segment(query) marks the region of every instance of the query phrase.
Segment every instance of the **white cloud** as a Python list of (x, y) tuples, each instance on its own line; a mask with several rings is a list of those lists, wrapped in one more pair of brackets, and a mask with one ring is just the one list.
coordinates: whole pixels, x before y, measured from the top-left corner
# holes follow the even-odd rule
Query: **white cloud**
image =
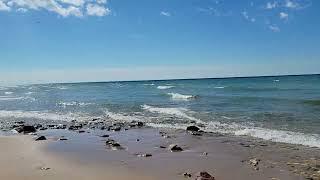
[(285, 7), (294, 9), (299, 7), (299, 4), (296, 2), (290, 0), (286, 0)]
[(268, 2), (266, 6), (266, 9), (273, 9), (277, 7), (277, 2)]
[(29, 10), (39, 11), (44, 10), (52, 12), (64, 17), (70, 16), (81, 17), (85, 15), (94, 16), (104, 16), (109, 14), (110, 10), (106, 6), (107, 0), (0, 0), (0, 10), (5, 10), (9, 11), (11, 9), (15, 9), (16, 12), (26, 12)]
[(171, 13), (163, 11), (162, 12), (161, 10), (160, 15), (170, 17), (171, 15)]
[(289, 16), (287, 13), (282, 12), (281, 11), (279, 15), (280, 19), (287, 20)]
[(280, 32), (280, 28), (276, 25), (269, 25), (269, 29), (274, 32)]
[(88, 15), (93, 16), (104, 16), (110, 14), (111, 11), (107, 8), (106, 8), (103, 6), (102, 6), (95, 4), (88, 4), (86, 8), (87, 12)]
[(5, 4), (6, 3), (0, 0), (0, 11), (9, 11), (12, 9), (10, 7)]

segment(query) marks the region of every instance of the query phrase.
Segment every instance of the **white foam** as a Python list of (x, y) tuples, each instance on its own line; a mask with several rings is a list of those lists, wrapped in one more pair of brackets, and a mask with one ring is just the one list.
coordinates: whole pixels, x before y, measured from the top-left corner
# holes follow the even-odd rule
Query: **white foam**
[(250, 136), (267, 140), (272, 140), (270, 141), (278, 142), (294, 144), (298, 144), (313, 147), (319, 147), (320, 149), (320, 136), (316, 134), (307, 134), (296, 132), (277, 130), (262, 128), (255, 127), (253, 128), (247, 127), (240, 130), (235, 131), (234, 134), (237, 135), (243, 135)]
[(173, 88), (175, 86), (158, 86), (157, 89), (161, 89), (161, 90)]
[(142, 85), (149, 86), (154, 86), (156, 84), (152, 83), (150, 84), (144, 84)]
[(128, 122), (136, 121), (140, 121), (144, 118), (143, 117), (139, 116), (134, 116), (122, 113), (117, 113), (111, 112), (107, 110), (106, 109), (105, 114), (107, 117), (117, 121)]
[(38, 111), (18, 111), (20, 110), (14, 111), (9, 111), (1, 110), (0, 113), (0, 118), (24, 118), (37, 119), (44, 120), (63, 121), (82, 120), (86, 120), (91, 118), (93, 118), (84, 114), (70, 113), (65, 114), (55, 113), (46, 112)]
[(9, 95), (13, 94), (13, 92), (6, 92), (3, 94)]
[(170, 95), (173, 100), (189, 100), (194, 99), (198, 96), (189, 95), (185, 95), (177, 93), (168, 93), (166, 94)]
[(7, 96), (0, 96), (0, 101), (11, 101), (20, 100), (24, 100), (35, 101), (35, 98), (29, 97), (21, 97)]
[(30, 95), (34, 93), (35, 92), (27, 92), (24, 94), (29, 95)]
[(58, 88), (56, 89), (65, 90), (69, 88), (64, 86), (59, 86), (55, 88)]
[(222, 86), (217, 86), (213, 88), (217, 89), (224, 89), (226, 87)]
[(74, 102), (60, 102), (56, 104), (59, 106), (61, 106), (65, 108), (68, 106), (81, 106), (79, 107), (91, 105), (94, 103), (77, 102), (73, 101)]

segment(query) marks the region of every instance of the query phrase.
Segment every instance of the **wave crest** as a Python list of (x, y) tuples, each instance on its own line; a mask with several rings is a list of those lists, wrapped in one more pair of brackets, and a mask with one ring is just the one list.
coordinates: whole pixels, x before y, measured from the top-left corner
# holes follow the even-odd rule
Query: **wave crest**
[(174, 100), (188, 100), (195, 99), (199, 96), (189, 95), (185, 95), (177, 93), (166, 93)]
[(157, 89), (161, 89), (161, 90), (173, 88), (175, 86), (158, 86)]

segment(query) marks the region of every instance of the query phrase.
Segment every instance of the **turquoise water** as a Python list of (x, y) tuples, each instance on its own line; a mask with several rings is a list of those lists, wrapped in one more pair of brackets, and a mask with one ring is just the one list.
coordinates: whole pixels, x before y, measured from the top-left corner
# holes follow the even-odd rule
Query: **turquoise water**
[(118, 82), (61, 84), (49, 84), (29, 85), (10, 87), (0, 86), (0, 121), (4, 122), (25, 119), (41, 121), (58, 121), (85, 120), (99, 117), (111, 120), (129, 121), (136, 120), (144, 121), (151, 126), (173, 128), (183, 128), (195, 122), (204, 125), (203, 130), (238, 135), (244, 135), (276, 141), (320, 147), (320, 75), (307, 75), (303, 76), (288, 76), (214, 79), (182, 80), (152, 81)]

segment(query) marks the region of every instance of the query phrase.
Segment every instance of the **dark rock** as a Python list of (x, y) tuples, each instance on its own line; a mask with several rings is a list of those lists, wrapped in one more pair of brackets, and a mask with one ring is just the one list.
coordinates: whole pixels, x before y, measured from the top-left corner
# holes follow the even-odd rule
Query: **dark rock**
[(136, 139), (137, 142), (141, 141), (139, 140), (141, 139)]
[(45, 130), (49, 129), (45, 127), (41, 127), (41, 128), (38, 129), (40, 130)]
[(160, 148), (165, 149), (167, 147), (165, 146), (159, 146)]
[(137, 154), (138, 157), (152, 157), (152, 154), (146, 153), (142, 154)]
[(197, 173), (196, 178), (196, 180), (214, 180), (215, 178), (207, 172), (204, 171), (202, 172)]
[(123, 149), (119, 143), (112, 139), (108, 139), (106, 142), (106, 145), (110, 146), (111, 148), (118, 149)]
[(187, 172), (183, 174), (184, 177), (191, 178), (192, 176), (192, 174), (191, 173), (187, 173)]
[(109, 137), (109, 135), (107, 134), (103, 135), (99, 137)]
[(26, 125), (27, 126), (21, 126), (16, 128), (15, 130), (19, 133), (31, 133), (36, 132), (36, 128), (34, 126), (30, 126)]
[(37, 124), (33, 126), (37, 129), (39, 129), (43, 126), (41, 124)]
[(21, 124), (19, 125), (26, 123), (23, 121), (17, 121), (13, 123), (17, 124)]
[(169, 146), (169, 150), (173, 152), (178, 152), (183, 151), (183, 149), (177, 145), (175, 144), (173, 144)]
[(75, 124), (77, 125), (72, 125), (67, 129), (72, 130), (78, 130), (82, 128), (83, 127), (82, 124)]
[(140, 127), (144, 126), (143, 122), (137, 122), (137, 126)]
[(86, 131), (83, 130), (79, 130), (78, 133), (84, 133)]
[(189, 131), (199, 131), (200, 129), (196, 126), (188, 126), (186, 130)]
[(63, 137), (59, 139), (61, 141), (65, 141), (69, 139)]
[(111, 130), (116, 131), (120, 131), (121, 129), (121, 127), (120, 126), (116, 126), (112, 128), (111, 129)]
[(35, 139), (35, 141), (46, 140), (47, 140), (45, 136), (39, 136), (39, 137)]

